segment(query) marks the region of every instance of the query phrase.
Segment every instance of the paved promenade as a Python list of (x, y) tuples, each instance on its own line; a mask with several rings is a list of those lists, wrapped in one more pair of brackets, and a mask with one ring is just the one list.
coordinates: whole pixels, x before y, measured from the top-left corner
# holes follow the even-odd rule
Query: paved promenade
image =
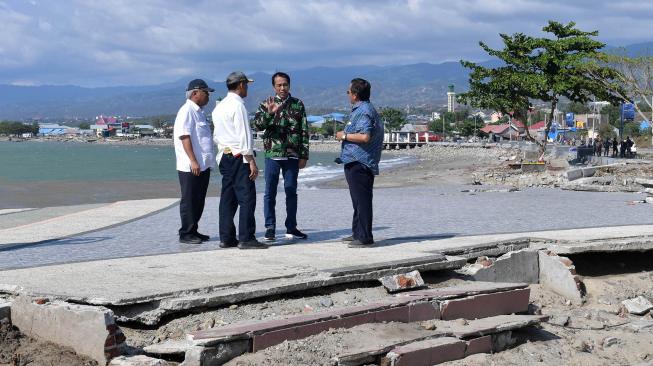
[[(641, 200), (644, 195), (627, 193), (605, 193), (562, 191), (555, 189), (530, 189), (518, 192), (461, 192), (465, 189), (492, 189), (488, 187), (448, 186), (444, 187), (420, 187), (375, 189), (375, 206), (374, 231), (377, 241), (394, 238), (393, 243), (422, 241), (475, 235), (645, 224), (653, 224), (653, 205), (631, 203), (636, 200)], [(177, 204), (158, 212), (174, 200), (147, 200), (89, 208), (79, 207), (77, 212), (69, 212), (64, 216), (46, 218), (32, 215), (33, 222), (25, 223), (26, 217), (19, 220), (17, 215), (28, 215), (34, 211), (6, 212), (0, 215), (0, 232), (13, 233), (14, 237), (4, 235), (0, 244), (0, 270), (104, 259), (218, 250), (217, 227), (218, 198), (210, 198), (200, 225), (200, 231), (212, 236), (212, 240), (201, 245), (183, 245), (178, 243), (176, 233), (179, 223)], [(304, 190), (299, 192), (299, 221), (301, 229), (309, 234), (309, 240), (300, 244), (279, 239), (268, 253), (285, 246), (284, 251), (306, 251), (308, 256), (323, 243), (336, 241), (341, 237), (349, 235), (352, 211), (348, 191), (340, 189)], [(259, 194), (257, 211), (258, 237), (263, 235), (262, 196)], [(278, 223), (285, 219), (283, 193), (279, 193)], [(143, 212), (155, 212), (143, 218), (133, 219)], [(281, 224), (276, 231), (281, 238), (285, 231)], [(11, 222), (20, 223), (17, 227), (9, 227)], [(128, 222), (119, 225), (120, 217)], [(88, 232), (78, 236), (75, 232)]]

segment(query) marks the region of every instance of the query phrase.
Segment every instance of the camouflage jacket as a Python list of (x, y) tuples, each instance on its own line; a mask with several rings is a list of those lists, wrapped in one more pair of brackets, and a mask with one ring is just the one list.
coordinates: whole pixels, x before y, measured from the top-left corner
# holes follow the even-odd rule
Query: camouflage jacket
[[(309, 128), (304, 105), (302, 101), (296, 98), (289, 96), (275, 115), (269, 114), (264, 100), (259, 106), (252, 122), (253, 128), (258, 131), (264, 131), (263, 138), (264, 140), (265, 158), (288, 157), (295, 157), (301, 159), (308, 159), (309, 155)], [(277, 104), (282, 102), (278, 95), (274, 99)]]

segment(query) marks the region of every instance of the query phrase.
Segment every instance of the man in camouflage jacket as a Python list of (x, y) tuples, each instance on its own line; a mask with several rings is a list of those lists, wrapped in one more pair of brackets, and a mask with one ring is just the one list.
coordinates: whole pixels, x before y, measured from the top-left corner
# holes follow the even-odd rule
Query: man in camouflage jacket
[(296, 217), (297, 205), (297, 180), (299, 169), (305, 168), (309, 155), (309, 129), (304, 105), (301, 100), (290, 95), (290, 77), (286, 73), (278, 72), (272, 76), (272, 84), (276, 95), (267, 99), (260, 104), (253, 121), (253, 128), (258, 131), (264, 131), (265, 166), (264, 171), (266, 184), (264, 198), (264, 209), (266, 233), (264, 238), (269, 241), (275, 240), (276, 224), (275, 210), (277, 190), (280, 172), (283, 176), (286, 199), (286, 237), (293, 238), (306, 239), (307, 235), (298, 230)]

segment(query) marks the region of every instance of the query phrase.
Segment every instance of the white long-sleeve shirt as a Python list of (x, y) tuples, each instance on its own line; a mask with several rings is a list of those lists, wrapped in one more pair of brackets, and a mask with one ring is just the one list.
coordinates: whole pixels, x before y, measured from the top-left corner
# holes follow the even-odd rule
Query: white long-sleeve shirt
[[(217, 104), (212, 114), (212, 118), (214, 126), (214, 134), (213, 139), (218, 148), (217, 162), (219, 163), (226, 148), (230, 149), (232, 154), (253, 155), (254, 149), (253, 134), (249, 123), (247, 111), (243, 100), (237, 93), (229, 92), (225, 98)], [(247, 163), (246, 159), (243, 159), (243, 163)]]

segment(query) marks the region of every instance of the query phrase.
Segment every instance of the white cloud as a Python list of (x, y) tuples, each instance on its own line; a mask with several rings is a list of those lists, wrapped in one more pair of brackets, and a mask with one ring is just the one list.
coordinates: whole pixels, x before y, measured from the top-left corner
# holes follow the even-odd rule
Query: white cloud
[(360, 0), (356, 2), (341, 0), (267, 0), (249, 1), (227, 0), (204, 0), (191, 3), (171, 0), (71, 0), (67, 2), (14, 0), (0, 2), (0, 24), (4, 25), (0, 37), (0, 84), (28, 80), (38, 83), (98, 85), (157, 83), (193, 75), (222, 79), (230, 70), (267, 71), (282, 68), (288, 70), (316, 66), (429, 62), (434, 63), (462, 58), (479, 60), (485, 57), (477, 44), (481, 39), (493, 46), (500, 46), (498, 34), (520, 32), (537, 35), (550, 18), (565, 22), (574, 20), (582, 30), (599, 30), (601, 41), (622, 45), (650, 40), (647, 15), (653, 10), (653, 4), (634, 2), (540, 0), (433, 0)]

